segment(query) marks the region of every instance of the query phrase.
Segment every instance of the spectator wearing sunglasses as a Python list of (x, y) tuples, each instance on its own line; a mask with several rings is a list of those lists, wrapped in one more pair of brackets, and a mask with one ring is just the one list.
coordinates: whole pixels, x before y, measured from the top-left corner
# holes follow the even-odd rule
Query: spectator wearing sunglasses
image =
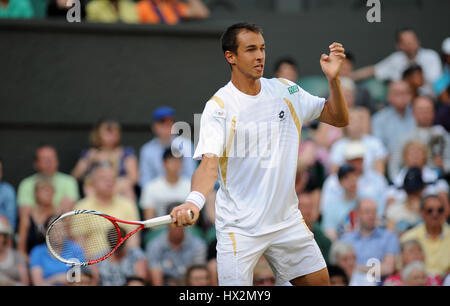
[(450, 270), (450, 227), (446, 222), (446, 218), (448, 213), (443, 202), (439, 196), (435, 195), (426, 195), (421, 202), (421, 212), (424, 222), (404, 233), (401, 238), (401, 242), (413, 239), (418, 241), (421, 244), (425, 254), (425, 267), (428, 272), (436, 275), (445, 276)]

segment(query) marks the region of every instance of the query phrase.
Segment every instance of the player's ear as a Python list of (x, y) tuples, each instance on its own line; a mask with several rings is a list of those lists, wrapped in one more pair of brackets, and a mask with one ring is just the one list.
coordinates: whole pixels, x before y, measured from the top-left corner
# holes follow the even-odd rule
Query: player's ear
[(225, 58), (230, 65), (234, 65), (235, 63), (235, 54), (233, 52), (229, 51), (225, 51), (225, 55), (224, 53)]

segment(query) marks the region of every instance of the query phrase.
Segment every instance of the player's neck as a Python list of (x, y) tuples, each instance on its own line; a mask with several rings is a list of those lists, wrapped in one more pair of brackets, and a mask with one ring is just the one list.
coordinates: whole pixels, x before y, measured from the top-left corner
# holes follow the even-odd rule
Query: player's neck
[(243, 93), (248, 95), (252, 95), (255, 96), (259, 94), (261, 90), (261, 83), (260, 79), (255, 79), (247, 77), (242, 74), (232, 72), (231, 81), (236, 88)]

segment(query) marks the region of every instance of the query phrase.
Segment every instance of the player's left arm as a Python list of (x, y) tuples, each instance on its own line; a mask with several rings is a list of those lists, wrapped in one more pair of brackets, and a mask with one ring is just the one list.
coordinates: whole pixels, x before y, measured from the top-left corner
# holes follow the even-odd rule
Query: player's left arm
[(320, 61), (322, 70), (327, 78), (329, 85), (330, 94), (327, 103), (326, 103), (318, 120), (325, 123), (338, 127), (345, 127), (349, 122), (349, 118), (347, 104), (340, 85), (339, 73), (346, 56), (345, 55), (345, 50), (341, 44), (335, 42), (330, 47), (330, 55), (322, 54)]

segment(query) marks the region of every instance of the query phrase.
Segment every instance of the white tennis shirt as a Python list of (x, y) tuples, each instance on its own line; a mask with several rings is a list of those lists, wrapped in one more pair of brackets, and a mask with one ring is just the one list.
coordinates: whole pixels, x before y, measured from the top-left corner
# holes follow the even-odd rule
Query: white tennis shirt
[(207, 102), (201, 117), (199, 139), (193, 159), (201, 159), (203, 154), (211, 153), (219, 156), (219, 179), (220, 187), (217, 193), (215, 205), (216, 217), (216, 230), (223, 232), (231, 232), (251, 236), (257, 236), (280, 230), (300, 221), (302, 217), (298, 207), (298, 198), (295, 191), (295, 181), (302, 124), (320, 117), (326, 100), (309, 94), (297, 85), (285, 79), (271, 79), (261, 78), (261, 89), (258, 95), (253, 96), (242, 93), (231, 82), (217, 91), (215, 95)]

